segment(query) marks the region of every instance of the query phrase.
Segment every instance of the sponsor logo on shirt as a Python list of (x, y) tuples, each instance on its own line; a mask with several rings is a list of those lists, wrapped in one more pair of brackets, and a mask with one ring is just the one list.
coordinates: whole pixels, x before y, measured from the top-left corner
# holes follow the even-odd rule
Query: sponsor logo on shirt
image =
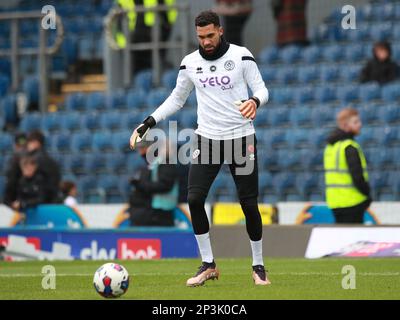
[(218, 86), (223, 90), (228, 90), (233, 88), (233, 85), (231, 84), (231, 80), (229, 76), (225, 76), (219, 77), (220, 76), (216, 76), (214, 77), (208, 77), (204, 79), (199, 79), (204, 88), (205, 88), (208, 86), (213, 87)]

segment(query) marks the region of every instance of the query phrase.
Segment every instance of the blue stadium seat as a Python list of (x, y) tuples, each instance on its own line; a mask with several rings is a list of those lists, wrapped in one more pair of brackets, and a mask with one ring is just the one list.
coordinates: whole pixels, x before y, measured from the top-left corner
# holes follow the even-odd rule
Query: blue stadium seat
[[(85, 173), (86, 173), (85, 166), (86, 158), (84, 155), (80, 154), (69, 155), (67, 154), (64, 159), (65, 164), (63, 166), (68, 170), (66, 171), (72, 173), (75, 175), (81, 175)], [(89, 174), (91, 174), (90, 171)]]
[(365, 56), (364, 55), (364, 46), (361, 44), (351, 44), (345, 47), (345, 53), (346, 61), (359, 63), (360, 61), (364, 60)]
[(78, 177), (77, 184), (79, 192), (80, 197), (82, 198), (82, 202), (95, 202), (90, 200), (95, 197), (92, 197), (98, 195), (97, 182), (95, 177), (91, 175), (90, 176), (86, 176)]
[(116, 130), (121, 128), (122, 126), (122, 119), (125, 115), (117, 111), (112, 111), (108, 112), (105, 112), (100, 115), (100, 124), (102, 129), (109, 130)]
[(301, 51), (302, 59), (303, 62), (307, 64), (314, 64), (320, 61), (322, 57), (320, 46), (314, 45), (310, 45)]
[(81, 115), (79, 112), (66, 112), (68, 113), (64, 113), (62, 119), (61, 118), (62, 124), (62, 128), (65, 130), (72, 131), (70, 132), (76, 131), (81, 129), (82, 116)]
[(133, 129), (131, 130), (126, 130), (120, 131), (113, 133), (112, 138), (113, 151), (116, 152), (126, 152), (130, 150), (129, 145), (129, 140), (131, 135), (133, 131)]
[(377, 172), (372, 172), (369, 177), (371, 188), (373, 195), (374, 198), (377, 198), (377, 195), (381, 193), (384, 189), (389, 189), (390, 187), (389, 182), (389, 177), (387, 173), (388, 172), (379, 171)]
[(41, 129), (44, 131), (50, 132), (59, 131), (62, 129), (62, 118), (64, 115), (57, 112), (52, 112), (54, 113), (47, 113), (43, 115), (42, 114)]
[(146, 105), (146, 95), (144, 91), (142, 90), (130, 90), (126, 96), (126, 104), (129, 109), (138, 109)]
[(28, 76), (23, 80), (22, 87), (23, 91), (26, 95), (29, 102), (34, 103), (38, 103), (39, 101), (39, 81), (37, 77), (38, 76)]
[(307, 106), (299, 106), (301, 107), (297, 107), (290, 109), (290, 122), (295, 125), (299, 127), (308, 127), (312, 124), (311, 117), (311, 108)]
[(299, 48), (301, 47), (289, 45), (291, 46), (287, 46), (282, 49), (281, 49), (279, 53), (282, 61), (287, 64), (292, 64), (299, 61), (301, 57), (301, 49)]
[(40, 129), (41, 125), (41, 121), (42, 117), (40, 113), (36, 112), (32, 112), (34, 113), (27, 113), (23, 118), (21, 121), (19, 126), (21, 131), (28, 133), (29, 132), (36, 129)]
[(313, 87), (307, 86), (303, 86), (305, 87), (297, 87), (294, 91), (294, 102), (296, 105), (300, 105), (305, 103), (309, 103), (313, 101), (314, 99), (314, 92)]
[(83, 131), (72, 134), (71, 139), (71, 151), (78, 153), (87, 152), (91, 150), (92, 142), (92, 134), (88, 131)]
[(108, 172), (122, 174), (126, 172), (127, 164), (127, 160), (125, 155), (118, 153), (119, 154), (112, 153), (107, 155), (106, 156), (106, 167)]
[(377, 136), (377, 135), (374, 128), (365, 126), (367, 127), (365, 127), (363, 128), (361, 133), (357, 138), (357, 140), (362, 147), (369, 146), (373, 146), (377, 144), (378, 143)]
[(133, 175), (136, 173), (139, 168), (145, 165), (145, 163), (138, 152), (132, 152), (127, 155), (127, 164), (128, 174)]
[(315, 108), (312, 112), (312, 117), (314, 125), (315, 129), (316, 128), (328, 125), (334, 125), (335, 123), (335, 112), (334, 108), (328, 105), (323, 104)]
[(296, 170), (300, 170), (301, 164), (301, 159), (300, 150), (284, 149), (282, 150), (278, 150), (278, 162), (280, 169), (285, 170), (283, 171)]
[(2, 153), (12, 152), (14, 143), (13, 138), (10, 134), (4, 133), (2, 131), (2, 134), (0, 134), (0, 150), (2, 150)]
[(339, 80), (339, 67), (336, 65), (327, 65), (325, 64), (320, 67), (320, 79), (324, 82), (334, 82)]
[(108, 132), (97, 132), (93, 134), (92, 145), (92, 150), (99, 152), (110, 151), (112, 151), (113, 147), (112, 142), (112, 135)]
[(86, 105), (86, 109), (89, 111), (95, 111), (104, 110), (106, 107), (106, 102), (105, 104), (106, 99), (104, 93), (98, 92), (93, 92), (87, 96)]
[(323, 52), (322, 54), (325, 61), (332, 62), (340, 62), (341, 59), (344, 58), (344, 53), (343, 49), (340, 45), (334, 44), (333, 44), (323, 47), (322, 48)]
[(371, 25), (370, 32), (369, 36), (372, 41), (376, 42), (380, 41), (389, 40), (392, 34), (392, 24), (389, 22), (381, 22), (383, 23), (379, 23)]
[(53, 150), (60, 153), (65, 153), (70, 151), (71, 141), (71, 136), (69, 132), (61, 132), (52, 136), (52, 150)]
[(310, 131), (309, 136), (309, 141), (310, 145), (317, 149), (320, 148), (324, 147), (326, 143), (326, 139), (327, 139), (329, 133), (328, 129), (324, 128), (318, 128), (314, 130), (312, 130)]
[(295, 148), (301, 148), (308, 147), (309, 145), (309, 130), (305, 129), (291, 129), (286, 132), (286, 139), (290, 148), (292, 149)]
[(269, 172), (265, 171), (263, 171), (259, 173), (259, 187), (260, 193), (262, 193), (267, 189), (272, 189), (273, 187), (273, 181), (272, 176)]
[(400, 24), (395, 24), (393, 27), (392, 34), (393, 32), (393, 39), (397, 41), (400, 41)]
[(121, 128), (124, 128), (128, 130), (132, 130), (133, 131), (139, 124), (143, 122), (145, 115), (137, 110), (134, 110), (129, 112), (120, 119), (121, 123)]
[(271, 150), (267, 150), (266, 152), (262, 152), (262, 148), (259, 147), (258, 149), (259, 159), (261, 159), (262, 163), (262, 168), (263, 168), (268, 171), (272, 171), (276, 169), (278, 164), (278, 156), (276, 152)]
[(165, 72), (164, 73), (162, 77), (162, 81), (161, 82), (163, 87), (170, 91), (173, 90), (176, 84), (176, 81), (178, 73), (177, 70), (173, 69)]
[(290, 121), (289, 116), (289, 109), (284, 107), (279, 107), (281, 108), (272, 108), (268, 110), (268, 118), (267, 120), (270, 126), (284, 126), (288, 125)]
[(10, 84), (10, 80), (9, 77), (3, 74), (0, 74), (0, 97), (4, 96), (7, 92)]
[(302, 162), (302, 167), (308, 171), (312, 171), (321, 170), (323, 169), (323, 148), (322, 144), (321, 147), (316, 149), (305, 149), (301, 150), (301, 154), (302, 154), (301, 158)]
[(179, 111), (179, 118), (178, 122), (181, 127), (184, 128), (196, 128), (197, 126), (197, 115), (196, 110), (189, 107), (185, 107), (187, 108), (183, 108), (183, 110)]
[(370, 29), (369, 24), (367, 23), (357, 23), (357, 28), (353, 30), (351, 29), (347, 30), (347, 39), (349, 42), (358, 43), (369, 39)]
[(374, 101), (375, 100), (379, 100), (381, 96), (381, 92), (380, 87), (377, 83), (367, 83), (369, 84), (364, 84), (360, 85), (359, 92), (359, 96), (361, 101), (366, 102)]
[(320, 178), (317, 174), (313, 173), (301, 173), (296, 175), (296, 187), (297, 191), (303, 198), (303, 200), (309, 198), (311, 194), (320, 191), (320, 186), (319, 182)]
[(278, 173), (274, 176), (273, 181), (275, 193), (282, 198), (283, 197), (289, 193), (294, 193), (296, 186), (295, 176), (291, 173), (284, 172), (282, 173)]
[(331, 102), (336, 100), (337, 99), (336, 92), (335, 88), (333, 88), (330, 86), (317, 86), (319, 87), (315, 87), (314, 96), (314, 100), (320, 103)]
[(270, 92), (270, 98), (272, 103), (280, 105), (285, 105), (291, 103), (293, 98), (292, 91), (291, 89), (287, 88), (279, 88), (274, 89), (271, 89)]
[(366, 103), (368, 104), (363, 104), (359, 110), (362, 122), (366, 124), (375, 124), (380, 121), (379, 120), (379, 112), (382, 107), (378, 105), (371, 103)]
[(94, 49), (95, 43), (93, 37), (89, 36), (88, 37), (80, 38), (78, 41), (78, 56), (80, 60), (89, 60), (93, 59), (94, 55)]
[[(7, 124), (11, 124), (16, 125), (18, 120), (17, 110), (16, 103), (16, 99), (15, 95), (7, 95), (7, 96), (2, 99), (2, 101), (0, 98), (0, 106), (2, 110), (2, 112), (4, 116), (4, 122)], [(25, 121), (27, 120), (21, 119), (23, 120), (21, 121), (26, 123), (24, 124), (28, 126), (30, 125)]]
[(398, 104), (388, 104), (390, 105), (386, 105), (379, 107), (379, 115), (382, 122), (388, 124), (396, 124), (400, 123), (400, 109)]
[(107, 155), (103, 153), (99, 153), (95, 152), (96, 153), (90, 153), (86, 155), (85, 162), (85, 172), (92, 175), (94, 174), (107, 173)]
[(277, 130), (273, 129), (275, 130), (270, 130), (265, 133), (264, 138), (263, 138), (266, 143), (264, 144), (270, 148), (281, 148), (285, 147), (287, 142), (286, 139), (285, 134), (285, 130)]
[(382, 87), (382, 99), (386, 102), (390, 102), (388, 103), (395, 102), (399, 102), (400, 100), (400, 82), (393, 82), (395, 83), (386, 84), (386, 85)]
[(86, 104), (87, 95), (80, 93), (75, 93), (73, 94), (69, 94), (66, 99), (66, 110), (69, 111), (81, 111), (85, 110)]
[(107, 108), (111, 110), (122, 110), (127, 108), (126, 97), (126, 93), (122, 90), (118, 90), (115, 92), (110, 93), (112, 94), (107, 95), (106, 100)]
[(315, 65), (303, 65), (305, 66), (300, 66), (298, 70), (298, 79), (299, 83), (306, 84), (310, 84), (310, 83), (318, 80), (319, 78), (319, 71)]
[(278, 48), (274, 46), (270, 46), (263, 49), (259, 55), (259, 57), (261, 64), (273, 64), (279, 61), (280, 59), (280, 52)]
[(387, 146), (394, 145), (398, 145), (400, 141), (400, 135), (399, 131), (398, 126), (392, 126), (390, 127), (384, 127), (380, 135), (377, 137), (379, 145), (387, 147)]
[(197, 107), (197, 100), (195, 92), (195, 90), (193, 90), (190, 94), (185, 104), (185, 106), (193, 107)]
[(356, 101), (359, 99), (359, 87), (355, 85), (348, 85), (344, 86), (341, 86), (337, 87), (337, 96), (340, 101), (345, 104)]
[(163, 88), (157, 88), (159, 89), (155, 89), (151, 90), (147, 98), (147, 105), (150, 107), (155, 108), (162, 104), (168, 96), (169, 96), (170, 92)]
[(82, 127), (87, 129), (91, 131), (97, 130), (101, 128), (100, 121), (100, 117), (98, 113), (92, 113), (86, 113), (82, 115)]
[(152, 72), (149, 70), (145, 70), (147, 71), (142, 71), (137, 74), (134, 79), (134, 86), (136, 89), (140, 89), (146, 92), (149, 92), (152, 87)]
[(357, 64), (354, 65), (345, 65), (341, 66), (340, 71), (340, 77), (341, 79), (344, 83), (349, 82), (359, 82), (362, 66), (363, 65)]
[(263, 65), (265, 66), (260, 66), (260, 72), (263, 79), (267, 84), (273, 82), (275, 82), (277, 78), (277, 68), (275, 68), (271, 66), (267, 66)]
[(285, 84), (293, 83), (297, 81), (297, 77), (298, 75), (297, 70), (298, 72), (297, 68), (290, 66), (281, 66), (278, 70), (277, 74), (276, 75), (276, 79), (279, 83), (284, 85)]

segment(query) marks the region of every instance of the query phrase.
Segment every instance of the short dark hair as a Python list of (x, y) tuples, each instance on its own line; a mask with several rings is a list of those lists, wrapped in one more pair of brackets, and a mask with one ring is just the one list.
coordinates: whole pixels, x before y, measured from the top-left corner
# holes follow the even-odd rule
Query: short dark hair
[(43, 147), (45, 143), (45, 138), (44, 134), (40, 131), (39, 130), (35, 130), (31, 132), (30, 132), (27, 138), (27, 140), (28, 142), (33, 141), (38, 141)]
[(27, 141), (27, 137), (25, 133), (21, 132), (17, 132), (15, 135), (14, 140), (15, 145), (21, 146), (25, 145)]
[(70, 181), (62, 181), (60, 185), (60, 189), (62, 193), (64, 196), (68, 196), (70, 192), (73, 188), (76, 188), (76, 184), (74, 182)]
[(218, 15), (214, 12), (210, 10), (208, 10), (200, 13), (195, 19), (195, 26), (203, 27), (208, 25), (213, 24), (216, 26), (220, 26), (220, 20)]

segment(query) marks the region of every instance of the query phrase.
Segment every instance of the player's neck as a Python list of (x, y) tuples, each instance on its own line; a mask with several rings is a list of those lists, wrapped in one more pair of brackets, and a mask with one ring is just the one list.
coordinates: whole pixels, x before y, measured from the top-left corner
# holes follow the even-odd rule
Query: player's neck
[(200, 54), (204, 59), (209, 60), (216, 60), (222, 57), (228, 50), (230, 45), (225, 39), (222, 35), (221, 37), (221, 40), (219, 45), (212, 54), (207, 54), (204, 49), (200, 46), (199, 45), (199, 50)]

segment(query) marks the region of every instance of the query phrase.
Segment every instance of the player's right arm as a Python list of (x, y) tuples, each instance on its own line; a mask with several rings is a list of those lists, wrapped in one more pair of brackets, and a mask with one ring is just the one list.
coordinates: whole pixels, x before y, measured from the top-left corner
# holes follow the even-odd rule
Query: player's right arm
[(150, 129), (156, 125), (160, 121), (165, 119), (169, 116), (181, 109), (185, 103), (190, 93), (194, 87), (193, 83), (188, 75), (185, 62), (186, 59), (183, 59), (180, 68), (177, 79), (176, 85), (174, 89), (170, 95), (160, 106), (135, 129), (130, 139), (130, 145), (131, 149), (135, 149), (136, 143), (141, 141)]

